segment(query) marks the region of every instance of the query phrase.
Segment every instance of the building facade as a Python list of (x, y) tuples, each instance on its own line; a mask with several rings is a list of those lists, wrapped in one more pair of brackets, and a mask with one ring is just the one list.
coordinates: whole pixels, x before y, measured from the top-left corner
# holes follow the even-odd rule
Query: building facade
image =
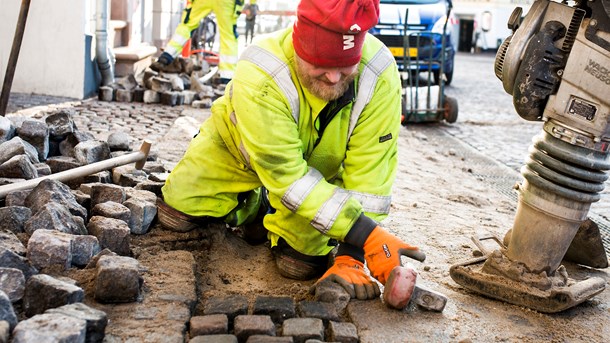
[[(100, 75), (96, 61), (96, 29), (97, 19), (96, 10), (100, 1), (107, 2), (109, 10), (108, 46), (112, 49), (124, 51), (144, 46), (158, 48), (146, 51), (158, 51), (170, 38), (180, 19), (186, 0), (54, 0), (50, 1), (31, 1), (26, 26), (11, 88), (11, 92), (42, 94), (82, 99), (95, 94), (100, 84)], [(453, 15), (456, 19), (451, 22), (452, 30), (456, 31), (458, 51), (470, 52), (496, 50), (504, 39), (511, 33), (507, 26), (507, 20), (515, 7), (522, 6), (525, 14), (534, 0), (453, 0)], [(0, 78), (4, 80), (22, 0), (2, 0), (0, 6)], [(267, 0), (257, 0), (262, 11), (259, 22), (260, 33), (288, 25), (294, 20), (294, 13), (298, 0), (273, 1)]]
[(523, 7), (523, 16), (529, 9), (534, 0), (453, 0), (453, 13), (457, 20), (457, 28), (453, 28), (459, 32), (458, 37), (458, 51), (469, 52), (479, 51), (496, 50), (504, 40), (512, 33), (507, 26), (507, 22), (511, 14), (516, 7)]
[[(31, 1), (12, 85), (11, 92), (28, 93), (70, 97), (80, 99), (93, 95), (99, 87), (100, 78), (96, 62), (96, 10), (99, 0), (54, 0), (52, 1)], [(184, 5), (184, 0), (105, 0), (108, 4), (109, 10), (108, 47), (148, 45), (161, 47), (168, 41), (180, 19), (181, 11)], [(4, 80), (21, 6), (22, 0), (2, 0), (0, 6), (0, 78)]]

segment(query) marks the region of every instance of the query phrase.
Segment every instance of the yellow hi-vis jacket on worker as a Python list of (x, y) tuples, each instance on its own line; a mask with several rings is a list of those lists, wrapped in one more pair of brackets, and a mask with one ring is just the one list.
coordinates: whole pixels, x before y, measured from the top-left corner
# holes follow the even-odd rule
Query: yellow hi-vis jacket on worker
[[(237, 194), (263, 186), (268, 190), (270, 204), (277, 212), (265, 216), (264, 225), (270, 232), (269, 237), (273, 247), (281, 236), (291, 247), (304, 254), (314, 256), (330, 253), (329, 238), (342, 241), (362, 212), (376, 221), (385, 218), (389, 212), (391, 190), (397, 167), (397, 141), (400, 127), (401, 82), (393, 56), (380, 41), (367, 33), (354, 91), (331, 103), (318, 99), (303, 87), (296, 76), (295, 54), (292, 42), (292, 27), (261, 38), (242, 53), (234, 79), (228, 85), (224, 96), (214, 102), (211, 117), (201, 125), (199, 134), (192, 140), (184, 156), (170, 174), (162, 190), (165, 202), (176, 209), (193, 216), (224, 217), (237, 205)], [(329, 113), (336, 112), (320, 136), (321, 112)]]
[(191, 37), (191, 32), (197, 28), (201, 20), (212, 12), (215, 14), (220, 38), (219, 60), (218, 71), (220, 77), (226, 79), (231, 79), (234, 74), (238, 58), (238, 38), (236, 30), (237, 19), (244, 4), (243, 0), (188, 0), (182, 15), (181, 21), (175, 30), (173, 35), (164, 50), (173, 57), (178, 56), (182, 51), (184, 45)]

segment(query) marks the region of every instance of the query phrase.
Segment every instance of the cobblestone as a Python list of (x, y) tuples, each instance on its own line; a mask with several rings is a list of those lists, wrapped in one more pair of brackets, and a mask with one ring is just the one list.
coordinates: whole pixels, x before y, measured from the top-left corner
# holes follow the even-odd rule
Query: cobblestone
[(330, 321), (329, 326), (329, 335), (328, 340), (333, 341), (344, 343), (358, 343), (358, 338), (357, 329), (354, 324), (350, 323), (346, 323)]
[(295, 304), (293, 299), (289, 297), (276, 297), (260, 296), (255, 300), (253, 314), (269, 315), (274, 323), (282, 324), (285, 319), (295, 317)]
[(270, 316), (264, 315), (240, 315), (235, 318), (234, 327), (234, 332), (240, 342), (245, 342), (250, 335), (261, 335), (276, 336), (276, 331), (275, 326)]
[(214, 297), (207, 299), (206, 303), (204, 307), (204, 315), (217, 314), (226, 314), (229, 320), (229, 325), (233, 325), (233, 322), (236, 317), (240, 315), (246, 315), (248, 312), (249, 303), (247, 298), (243, 296), (237, 295), (231, 295), (233, 296), (221, 297)]
[(324, 323), (328, 323), (328, 321), (338, 321), (339, 317), (333, 304), (329, 303), (313, 301), (302, 301), (297, 305), (298, 312), (300, 317), (307, 317), (323, 319)]
[(291, 318), (284, 321), (282, 328), (282, 336), (292, 336), (295, 342), (296, 343), (302, 343), (309, 339), (315, 339), (324, 340), (324, 327), (322, 319), (312, 318)]
[(228, 333), (228, 317), (224, 314), (213, 314), (215, 315), (199, 316), (195, 316), (190, 319), (190, 338), (203, 335), (226, 334)]

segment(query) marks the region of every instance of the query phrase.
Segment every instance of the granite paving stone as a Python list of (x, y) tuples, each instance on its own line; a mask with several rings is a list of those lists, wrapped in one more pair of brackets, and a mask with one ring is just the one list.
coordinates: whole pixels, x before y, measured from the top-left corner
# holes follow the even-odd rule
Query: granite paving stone
[(340, 322), (330, 321), (328, 327), (328, 340), (332, 341), (344, 343), (358, 343), (359, 340), (356, 326), (352, 323), (346, 322)]
[(315, 339), (324, 340), (324, 326), (322, 320), (317, 318), (292, 318), (284, 321), (282, 328), (282, 336), (292, 336), (295, 343), (303, 343), (309, 339)]
[(245, 296), (237, 295), (210, 297), (205, 301), (203, 313), (204, 315), (217, 314), (224, 314), (228, 316), (230, 326), (232, 326), (235, 318), (239, 315), (246, 315), (248, 312), (249, 304), (248, 300)]
[(256, 298), (253, 309), (253, 314), (266, 315), (270, 316), (274, 323), (281, 324), (286, 319), (295, 317), (295, 303), (293, 298), (289, 297), (260, 296)]
[(214, 315), (198, 316), (193, 316), (190, 320), (190, 329), (189, 331), (190, 337), (202, 336), (203, 335), (224, 334), (228, 334), (228, 317), (224, 314), (212, 314)]
[(234, 333), (240, 342), (245, 342), (250, 335), (259, 335), (276, 336), (276, 328), (270, 316), (266, 315), (240, 315), (235, 318), (233, 328)]

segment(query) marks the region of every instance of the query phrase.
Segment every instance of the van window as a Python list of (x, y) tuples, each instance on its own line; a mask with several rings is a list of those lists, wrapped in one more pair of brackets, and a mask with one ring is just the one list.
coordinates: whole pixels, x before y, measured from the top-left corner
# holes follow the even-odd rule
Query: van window
[(386, 44), (395, 58), (400, 71), (408, 71), (412, 74), (419, 71), (432, 72), (436, 83), (441, 79), (441, 71), (445, 78), (448, 85), (452, 79), (455, 50), (452, 37), (452, 28), (448, 25), (452, 7), (451, 0), (380, 0), (378, 24), (368, 31)]

